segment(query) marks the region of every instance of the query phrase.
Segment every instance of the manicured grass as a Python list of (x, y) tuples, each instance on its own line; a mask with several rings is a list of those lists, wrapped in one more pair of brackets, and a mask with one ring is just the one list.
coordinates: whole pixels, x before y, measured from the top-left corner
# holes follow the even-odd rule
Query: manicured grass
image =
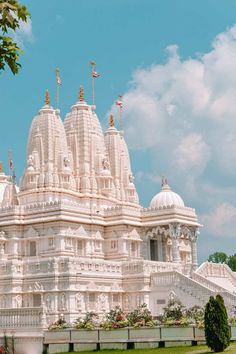
[[(146, 349), (142, 349), (120, 350), (103, 350), (96, 352), (99, 354), (153, 354), (213, 354), (213, 352), (211, 352), (207, 346), (203, 345), (199, 346), (193, 347), (176, 347), (166, 348)], [(236, 352), (236, 342), (233, 342), (224, 352), (224, 353), (229, 354), (235, 354)], [(84, 354), (95, 353), (95, 351), (86, 351), (81, 352), (71, 352), (71, 354)], [(67, 353), (60, 353), (63, 354), (69, 354)]]

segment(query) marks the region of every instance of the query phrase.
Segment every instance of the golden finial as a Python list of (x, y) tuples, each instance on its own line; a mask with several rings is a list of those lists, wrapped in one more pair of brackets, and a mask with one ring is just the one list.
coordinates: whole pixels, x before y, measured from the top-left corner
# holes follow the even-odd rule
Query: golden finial
[(82, 86), (80, 86), (79, 95), (79, 101), (82, 102), (84, 101), (84, 91)]
[(114, 118), (112, 114), (110, 114), (109, 121), (109, 123), (110, 127), (114, 127)]
[(45, 95), (45, 105), (50, 105), (50, 99), (48, 90), (47, 88)]
[(2, 173), (3, 172), (2, 161), (0, 161), (0, 173)]

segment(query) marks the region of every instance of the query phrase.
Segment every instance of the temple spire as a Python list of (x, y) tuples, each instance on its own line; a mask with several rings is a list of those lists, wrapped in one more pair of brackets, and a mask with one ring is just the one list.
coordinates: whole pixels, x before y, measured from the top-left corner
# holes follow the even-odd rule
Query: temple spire
[(82, 102), (84, 101), (84, 91), (82, 86), (80, 86), (79, 95), (79, 101)]
[(45, 105), (50, 105), (50, 100), (48, 88), (45, 93)]

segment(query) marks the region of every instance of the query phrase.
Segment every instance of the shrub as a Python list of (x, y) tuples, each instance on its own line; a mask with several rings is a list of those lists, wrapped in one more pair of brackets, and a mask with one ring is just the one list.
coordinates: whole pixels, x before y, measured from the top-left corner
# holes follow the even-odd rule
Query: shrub
[(64, 329), (70, 327), (70, 326), (63, 318), (59, 318), (58, 320), (49, 325), (48, 329), (51, 330), (57, 330)]
[(175, 320), (180, 321), (185, 315), (185, 308), (179, 299), (170, 299), (168, 302), (167, 307), (164, 307), (164, 320)]
[(145, 303), (141, 305), (136, 309), (127, 314), (127, 319), (128, 321), (130, 326), (137, 327), (147, 326), (151, 327), (155, 325), (155, 323), (153, 320), (150, 310), (148, 309), (146, 304)]
[(98, 317), (98, 315), (94, 312), (87, 312), (85, 316), (86, 317), (82, 319), (80, 318), (76, 319), (75, 324), (74, 322), (74, 327), (78, 329), (83, 329), (92, 330), (94, 329), (96, 324), (95, 321)]
[(119, 306), (116, 306), (115, 308), (111, 310), (106, 314), (105, 319), (101, 324), (101, 327), (107, 330), (121, 328), (127, 327), (128, 326), (128, 322), (126, 318), (126, 316), (123, 311)]
[(228, 324), (228, 318), (227, 313), (222, 296), (217, 295), (215, 299), (212, 295), (205, 307), (205, 313), (204, 317), (205, 323), (205, 332), (206, 342), (209, 348), (215, 352), (221, 352), (225, 350), (229, 346), (230, 340), (230, 328)]
[(187, 308), (186, 315), (187, 317), (190, 321), (190, 323), (195, 325), (199, 328), (203, 328), (204, 326), (204, 309), (199, 306), (196, 305), (192, 307), (188, 309)]

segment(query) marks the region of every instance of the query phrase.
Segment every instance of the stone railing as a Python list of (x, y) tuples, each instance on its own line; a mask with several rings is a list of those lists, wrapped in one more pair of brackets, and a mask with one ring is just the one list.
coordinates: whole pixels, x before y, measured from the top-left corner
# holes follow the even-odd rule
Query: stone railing
[(150, 208), (143, 208), (142, 211), (142, 216), (150, 216), (160, 214), (164, 213), (162, 212), (165, 211), (170, 211), (173, 213), (181, 214), (184, 213), (184, 214), (192, 217), (193, 216), (195, 216), (196, 218), (195, 209), (187, 207), (174, 206), (173, 204), (173, 206), (154, 208), (148, 207)]
[(75, 260), (71, 260), (67, 258), (65, 258), (58, 261), (54, 262), (54, 260), (50, 260), (42, 262), (36, 261), (29, 261), (24, 264), (24, 272), (28, 274), (43, 273), (48, 272), (46, 273), (51, 273), (56, 271), (60, 273), (66, 273), (70, 272), (75, 273), (80, 273), (84, 271), (86, 272), (103, 273), (112, 273), (121, 274), (121, 262), (102, 260), (96, 260), (96, 262), (92, 261), (88, 258), (83, 258)]
[(215, 292), (225, 292), (226, 290), (226, 289), (206, 278), (196, 273), (194, 273), (192, 277), (192, 279), (196, 281), (198, 283), (205, 286), (206, 287), (211, 290)]
[(221, 263), (204, 262), (198, 269), (196, 273), (194, 273), (205, 277), (212, 277), (210, 276), (226, 278), (231, 281), (232, 285), (236, 287), (236, 276), (235, 272), (232, 271), (227, 264)]
[(46, 325), (44, 316), (43, 309), (42, 307), (37, 307), (32, 308), (16, 308), (0, 309), (0, 329), (6, 330), (12, 329), (16, 330), (27, 329), (40, 328), (44, 329)]
[(214, 295), (214, 291), (211, 290), (191, 279), (176, 271), (171, 271), (173, 272), (167, 272), (155, 275), (152, 278), (152, 285), (155, 286), (168, 286), (172, 285), (173, 288), (178, 288), (180, 289), (187, 294), (188, 294), (192, 297), (196, 298), (203, 305), (205, 305), (211, 295)]
[(236, 294), (233, 294), (228, 291), (224, 288), (216, 284), (210, 280), (205, 278), (202, 276), (196, 273), (194, 273), (193, 280), (209, 289), (215, 293), (217, 293), (221, 294), (224, 298), (225, 303), (228, 308), (234, 315), (234, 308), (236, 308)]
[(105, 209), (104, 210), (104, 216), (106, 217), (110, 217), (120, 215), (125, 215), (134, 217), (139, 218), (141, 214), (141, 210), (140, 207), (132, 206), (120, 205), (116, 205), (118, 206), (109, 207)]
[(223, 288), (212, 282), (200, 276), (193, 279), (186, 276), (177, 271), (172, 271), (168, 272), (164, 272), (159, 274), (154, 274), (151, 281), (153, 286), (168, 286), (172, 285), (172, 286), (180, 289), (187, 294), (197, 299), (201, 302), (202, 305), (205, 305), (211, 295), (221, 294), (224, 298), (225, 304), (231, 314), (233, 314), (236, 307), (236, 295), (230, 293)]
[(162, 272), (166, 271), (181, 270), (181, 266), (182, 265), (169, 262), (150, 261), (148, 260), (142, 260), (138, 261), (134, 261), (124, 262), (122, 264), (122, 274), (128, 275), (129, 274), (133, 274), (142, 273), (147, 276), (153, 273)]
[(83, 261), (76, 262), (74, 265), (76, 269), (76, 271), (80, 272), (83, 271), (97, 272), (108, 273), (114, 273), (121, 274), (121, 266), (120, 262), (108, 261), (100, 261), (92, 262), (89, 260), (84, 259)]

